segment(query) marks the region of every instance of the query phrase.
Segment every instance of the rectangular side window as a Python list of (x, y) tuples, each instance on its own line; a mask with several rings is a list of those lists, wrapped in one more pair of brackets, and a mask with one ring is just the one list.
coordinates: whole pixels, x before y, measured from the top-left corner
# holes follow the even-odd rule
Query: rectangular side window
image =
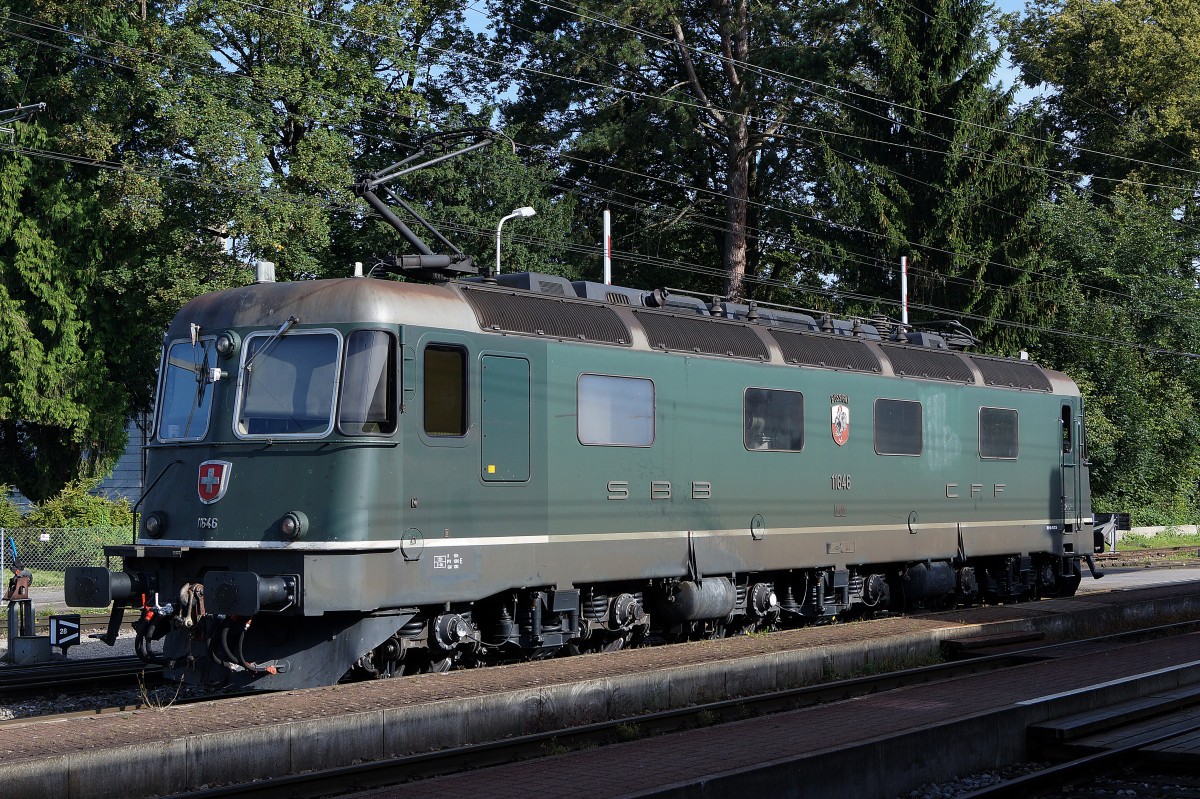
[(339, 416), (339, 428), (346, 435), (389, 435), (396, 430), (396, 361), (394, 339), (389, 333), (377, 330), (357, 330), (347, 337)]
[(922, 406), (920, 402), (889, 399), (876, 399), (874, 406), (874, 443), (876, 453), (883, 455), (904, 455), (913, 456), (920, 455), (923, 449), (923, 429)]
[(979, 453), (981, 458), (990, 459), (1016, 459), (1018, 455), (1018, 412), (1014, 409), (981, 407), (979, 411)]
[(756, 388), (747, 388), (744, 397), (744, 446), (748, 450), (801, 451), (804, 443), (803, 426), (803, 394), (799, 392)]
[(579, 441), (586, 445), (597, 445), (647, 447), (652, 445), (654, 440), (654, 385), (650, 379), (588, 374), (582, 374), (578, 381), (577, 433)]
[(459, 347), (431, 345), (424, 350), (423, 394), (424, 429), (427, 435), (434, 437), (461, 437), (467, 435), (467, 405), (466, 352)]

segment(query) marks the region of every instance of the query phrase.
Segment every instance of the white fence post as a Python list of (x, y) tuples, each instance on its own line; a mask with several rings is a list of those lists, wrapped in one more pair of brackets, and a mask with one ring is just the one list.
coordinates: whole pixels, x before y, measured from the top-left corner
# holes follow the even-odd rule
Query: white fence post
[[(5, 537), (6, 533), (5, 528), (0, 527), (0, 575), (7, 575), (6, 561), (7, 553), (7, 547)], [(5, 578), (0, 577), (0, 581)]]

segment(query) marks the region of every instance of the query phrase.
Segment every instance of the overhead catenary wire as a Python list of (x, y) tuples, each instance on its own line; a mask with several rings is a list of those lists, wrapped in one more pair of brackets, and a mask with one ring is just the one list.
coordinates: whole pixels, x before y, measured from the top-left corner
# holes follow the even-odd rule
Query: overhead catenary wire
[[(519, 71), (589, 87), (606, 89), (636, 97), (664, 102), (696, 110), (703, 110), (703, 106), (699, 103), (606, 84), (527, 66), (516, 66)], [(248, 8), (280, 16), (305, 20), (310, 23), (339, 28), (350, 33), (355, 33), (387, 39), (396, 39), (395, 35), (354, 27), (342, 22), (317, 19), (295, 12), (272, 8), (246, 0), (239, 0), (240, 4)], [(1006, 135), (1011, 135), (1045, 144), (1062, 144), (1051, 140), (1031, 136), (917, 109), (884, 99), (847, 91), (846, 93), (905, 110), (919, 111), (929, 116), (948, 120)], [(416, 47), (447, 55), (463, 55), (486, 64), (503, 67), (508, 66), (498, 60), (475, 53), (459, 53), (424, 42)], [(831, 100), (854, 110), (910, 127), (919, 132), (949, 142), (944, 138), (907, 123), (901, 122), (838, 100)], [(787, 79), (818, 86), (833, 91), (845, 91), (829, 85), (774, 70), (768, 70)], [(1176, 186), (1146, 183), (1139, 185), (1188, 192), (1192, 189)], [(674, 43), (665, 37), (636, 28), (628, 29), (668, 43)], [(1124, 160), (1139, 160), (1100, 151), (1088, 151), (1097, 154)], [(1146, 161), (1138, 162), (1168, 169), (1173, 167)], [(716, 56), (740, 64), (746, 63), (721, 55)], [(1200, 176), (1200, 170), (1180, 170), (1181, 171)], [(790, 123), (782, 123), (782, 127), (796, 127)], [(1092, 176), (1098, 179), (1106, 179), (1102, 176)], [(720, 109), (733, 114), (729, 109)], [(541, 0), (533, 0), (542, 4)]]
[[(719, 59), (733, 65), (751, 69), (765, 77), (781, 78), (794, 83), (800, 83), (843, 94), (883, 104), (890, 108), (914, 112), (988, 131), (1016, 137), (1043, 144), (1060, 145), (1082, 152), (1144, 165), (1150, 165), (1184, 174), (1200, 176), (1200, 170), (1172, 166), (1077, 146), (1067, 142), (1060, 142), (961, 119), (835, 86), (811, 79), (752, 64), (722, 53), (713, 53), (692, 45), (686, 45), (695, 54)], [(677, 41), (644, 29), (622, 23), (614, 19), (587, 14), (542, 0), (532, 0), (535, 4), (572, 14), (638, 35), (655, 39), (663, 43), (677, 45)], [(833, 100), (844, 106), (885, 120), (891, 123), (913, 128), (923, 133), (929, 133), (901, 120), (851, 105), (839, 100)], [(827, 99), (832, 99), (825, 95), (819, 95)]]
[[(246, 196), (258, 196), (267, 190), (261, 187), (250, 188), (229, 184), (220, 184), (167, 170), (134, 169), (122, 162), (103, 162), (87, 157), (64, 153), (54, 153), (23, 148), (7, 148), (27, 155), (46, 157), (81, 165), (93, 166), (120, 172), (136, 172), (154, 177), (186, 182)], [(756, 276), (748, 279), (752, 283), (778, 286), (846, 299), (851, 299), (887, 305), (892, 304), (889, 299), (849, 293), (842, 288), (831, 289), (820, 286), (781, 282)], [(351, 206), (333, 206), (317, 199), (273, 191), (271, 196), (301, 203), (322, 205), (335, 212), (351, 214), (360, 210)], [(617, 256), (625, 260), (680, 269), (679, 263), (636, 253), (618, 252)], [(545, 245), (558, 247), (579, 253), (592, 254), (593, 248), (576, 246), (563, 243), (541, 241)], [(723, 269), (693, 266), (684, 270), (711, 277), (723, 275)], [(924, 308), (946, 314), (983, 320), (987, 317), (964, 315), (960, 309), (935, 309), (931, 306), (913, 305), (919, 309)], [(859, 258), (860, 265), (891, 269), (891, 265), (878, 258)], [(477, 235), (490, 235), (490, 231), (463, 228)], [(819, 253), (824, 257), (845, 257), (830, 253)], [(1001, 326), (1013, 326), (1004, 320), (997, 320)], [(1015, 287), (997, 287), (1012, 293)], [(934, 276), (934, 273), (923, 270), (913, 270)], [(452, 229), (454, 223), (440, 222)], [(1044, 329), (1030, 326), (1022, 329)]]
[[(351, 31), (387, 37), (389, 35), (370, 32), (351, 27), (339, 22), (331, 22), (323, 20), (315, 20), (293, 12), (288, 12), (276, 9), (272, 9), (246, 0), (242, 0), (242, 4), (248, 7), (269, 13), (279, 14), (283, 16), (298, 17), (316, 23), (336, 26)], [(955, 253), (951, 251), (943, 250), (925, 245), (919, 242), (914, 242), (897, 237), (892, 237), (892, 241), (898, 241), (908, 246), (929, 251), (935, 251), (963, 258), (967, 260), (982, 263), (988, 266), (996, 266), (1002, 268), (1016, 268), (1003, 263), (981, 259), (977, 256), (967, 253)], [(652, 97), (645, 92), (632, 92), (605, 84), (598, 84), (594, 82), (582, 80), (574, 76), (566, 76), (541, 70), (537, 70), (524, 66), (519, 68), (523, 70), (564, 80), (571, 81), (594, 87), (609, 88), (618, 91), (623, 91), (646, 97)], [(655, 97), (654, 99), (667, 99), (672, 102), (695, 108), (699, 106), (695, 103), (687, 103), (674, 98), (659, 98)], [(1175, 186), (1166, 186), (1159, 184), (1148, 184), (1142, 184), (1148, 187), (1168, 188), (1172, 190), (1187, 191)], [(657, 38), (662, 41), (671, 41), (664, 37), (634, 28), (633, 30), (642, 32), (649, 36)], [(495, 60), (474, 54), (473, 57), (488, 63), (494, 63)], [(1035, 137), (1031, 137), (1022, 135), (1023, 138), (1031, 139), (1045, 143), (1053, 143), (1048, 140)], [(787, 209), (780, 209), (774, 206), (763, 204), (761, 207), (782, 211), (788, 213)], [(1001, 133), (1009, 133), (1002, 129), (985, 126), (975, 126), (982, 127)], [(422, 45), (439, 52), (445, 52), (445, 48), (439, 48), (432, 45)], [(825, 84), (805, 80), (803, 82), (814, 83), (824, 88), (835, 89), (835, 87), (830, 87)], [(809, 217), (824, 224), (836, 224), (828, 221), (813, 217)], [(888, 101), (880, 100), (877, 98), (869, 98), (889, 105)], [(953, 119), (942, 115), (931, 114), (931, 116), (940, 116), (947, 119)], [(888, 144), (890, 143), (877, 140), (872, 140), (882, 144)], [(869, 231), (864, 231), (869, 235), (880, 235), (878, 234), (873, 234)], [(897, 107), (906, 108), (909, 106), (897, 105)], [(1200, 173), (1193, 170), (1188, 170), (1198, 175)], [(1060, 171), (1060, 174), (1069, 174), (1064, 171)], [(930, 135), (934, 135), (924, 131), (920, 131)], [(722, 194), (721, 196), (729, 197), (728, 195)], [(535, 0), (535, 2), (541, 2), (541, 0)], [(855, 108), (853, 105), (848, 107)]]
[[(823, 257), (845, 258), (836, 253), (824, 252), (822, 254)], [(245, 76), (235, 76), (235, 73), (223, 72), (218, 72), (221, 76), (238, 77), (247, 77)], [(961, 278), (949, 277), (949, 280), (953, 282), (961, 282), (965, 284), (968, 282), (964, 280), (960, 281)], [(878, 259), (866, 257), (866, 263), (876, 264)], [(605, 168), (604, 164), (595, 164), (595, 166)], [(764, 205), (764, 208), (770, 208), (770, 205)], [(816, 220), (826, 223), (829, 221)], [(880, 143), (884, 145), (888, 143)]]

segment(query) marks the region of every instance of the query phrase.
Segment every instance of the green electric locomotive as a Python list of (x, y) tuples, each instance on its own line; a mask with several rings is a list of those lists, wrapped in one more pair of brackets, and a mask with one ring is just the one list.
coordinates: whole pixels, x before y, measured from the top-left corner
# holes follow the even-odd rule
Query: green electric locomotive
[(614, 648), (644, 639), (714, 635), (865, 610), (956, 601), (1006, 601), (1074, 593), (1093, 538), (1080, 395), (1069, 378), (1028, 362), (949, 349), (943, 337), (768, 309), (530, 274), (431, 285), (366, 278), (279, 283), (266, 281), (197, 298), (180, 310), (167, 333), (137, 542), (109, 552), (125, 559), (123, 570), (75, 569), (67, 577), (68, 604), (134, 610), (141, 654), (194, 681), (292, 688), (332, 683), (352, 669), (372, 675), (447, 668), (456, 662), (542, 657), (565, 649)]

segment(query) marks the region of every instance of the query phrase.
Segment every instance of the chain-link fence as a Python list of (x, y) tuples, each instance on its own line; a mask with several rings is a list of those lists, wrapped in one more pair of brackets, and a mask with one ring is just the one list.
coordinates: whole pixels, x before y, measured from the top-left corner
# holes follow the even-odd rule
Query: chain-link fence
[(132, 533), (128, 527), (84, 527), (75, 528), (0, 528), (0, 574), (9, 574), (13, 556), (14, 546), (22, 566), (34, 572), (36, 577), (37, 571), (60, 572), (71, 566), (105, 566), (104, 545), (127, 544), (132, 540)]

